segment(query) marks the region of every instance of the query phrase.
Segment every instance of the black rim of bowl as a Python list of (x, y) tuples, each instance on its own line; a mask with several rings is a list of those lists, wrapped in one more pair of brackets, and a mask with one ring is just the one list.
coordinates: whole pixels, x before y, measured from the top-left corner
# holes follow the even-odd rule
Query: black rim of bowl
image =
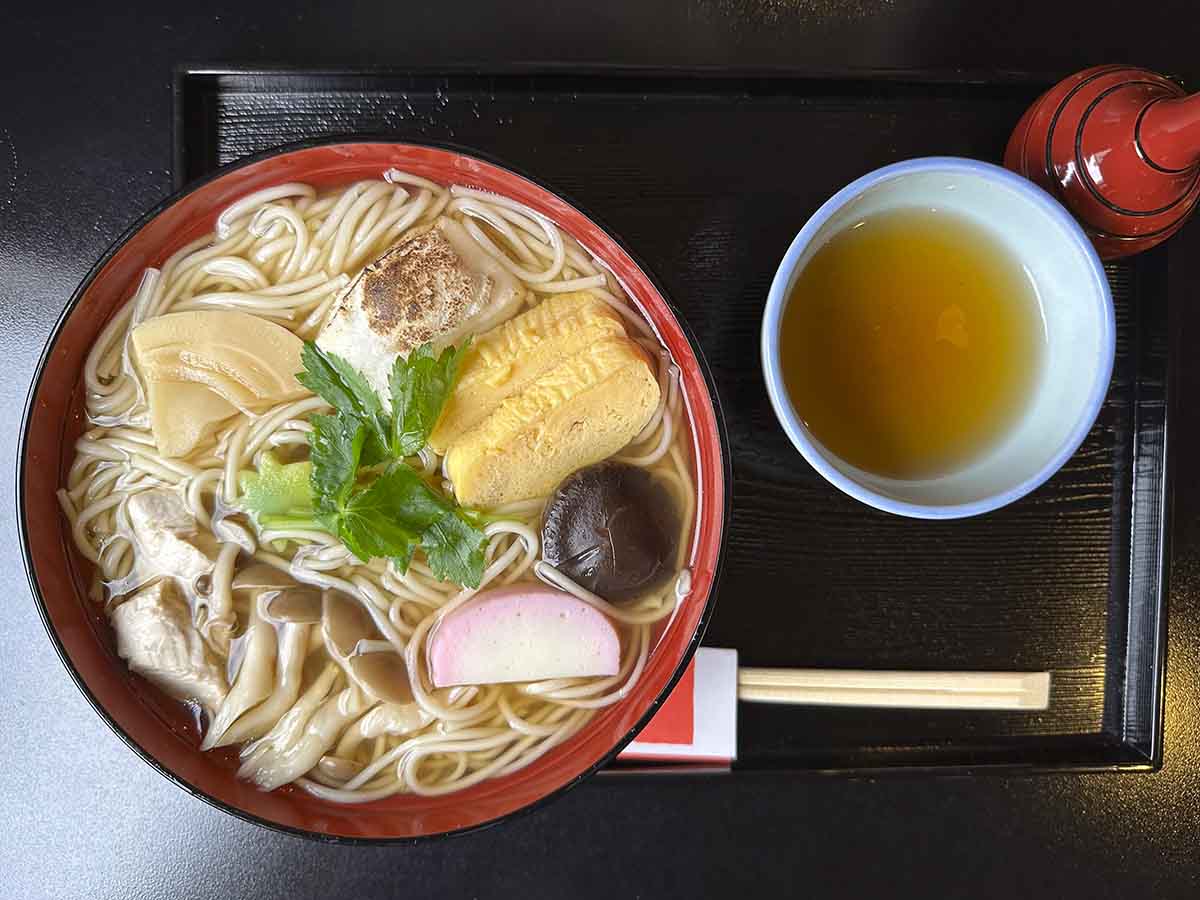
[[(287, 143), (245, 157), (218, 168), (168, 196), (136, 220), (109, 247), (84, 277), (55, 323), (35, 367), (22, 417), (17, 456), (15, 504), (23, 561), (38, 613), (60, 660), (93, 709), (130, 749), (160, 774), (187, 793), (232, 816), (270, 830), (325, 843), (352, 845), (412, 845), (476, 832), (529, 813), (552, 802), (612, 761), (652, 718), (678, 682), (700, 644), (714, 607), (725, 556), (732, 501), (732, 475), (729, 440), (717, 390), (708, 363), (692, 330), (654, 274), (618, 235), (585, 207), (531, 175), (482, 151), (449, 142), (398, 140), (394, 137), (355, 134), (330, 136)], [(560, 199), (595, 223), (643, 272), (665, 302), (685, 336), (698, 363), (713, 408), (721, 456), (720, 465), (724, 481), (723, 508), (713, 579), (698, 624), (671, 676), (637, 723), (600, 759), (561, 786), (511, 812), (464, 827), (431, 834), (399, 837), (343, 836), (297, 828), (266, 819), (214, 797), (182, 778), (142, 747), (111, 716), (87, 685), (55, 632), (35, 572), (27, 525), (24, 483), (27, 463), (27, 443), (33, 404), (51, 356), (64, 327), (99, 272), (125, 244), (156, 217), (183, 198), (230, 173), (272, 157), (322, 146), (363, 143), (389, 144), (431, 147), (475, 158), (511, 172)]]

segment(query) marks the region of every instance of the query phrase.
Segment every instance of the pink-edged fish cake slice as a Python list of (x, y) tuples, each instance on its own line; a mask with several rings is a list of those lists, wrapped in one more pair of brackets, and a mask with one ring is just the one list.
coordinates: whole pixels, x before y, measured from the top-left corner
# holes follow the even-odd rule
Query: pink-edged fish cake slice
[(435, 627), (428, 640), (427, 655), (430, 677), (434, 687), (536, 681), (554, 678), (609, 676), (617, 674), (620, 666), (620, 640), (614, 625), (601, 611), (569, 594), (552, 588), (525, 584), (483, 591), (444, 617)]

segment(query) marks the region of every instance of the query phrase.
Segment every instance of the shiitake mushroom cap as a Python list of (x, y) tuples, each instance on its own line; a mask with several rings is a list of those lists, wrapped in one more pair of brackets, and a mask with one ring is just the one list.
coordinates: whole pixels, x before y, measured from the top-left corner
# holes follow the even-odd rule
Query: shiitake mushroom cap
[(545, 508), (542, 525), (543, 559), (582, 586), (612, 603), (629, 602), (663, 585), (674, 572), (681, 523), (676, 501), (664, 483), (644, 468), (617, 461), (607, 461), (578, 470), (558, 484)]

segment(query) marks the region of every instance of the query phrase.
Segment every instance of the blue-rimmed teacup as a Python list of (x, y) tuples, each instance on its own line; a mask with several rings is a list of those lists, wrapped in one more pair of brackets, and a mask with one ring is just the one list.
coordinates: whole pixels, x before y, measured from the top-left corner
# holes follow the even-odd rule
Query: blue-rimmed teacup
[[(998, 166), (961, 158), (933, 157), (906, 161), (884, 167), (855, 180), (824, 203), (802, 228), (787, 251), (770, 287), (761, 334), (762, 365), (772, 405), (784, 430), (805, 459), (830, 483), (862, 502), (891, 513), (929, 519), (965, 517), (987, 512), (1017, 500), (1049, 479), (1077, 449), (1098, 415), (1111, 377), (1115, 344), (1114, 308), (1102, 264), (1078, 224), (1063, 207), (1038, 186)], [(790, 400), (781, 369), (780, 324), (795, 280), (816, 251), (834, 235), (871, 216), (897, 208), (943, 209), (980, 225), (1021, 264), (1037, 294), (1045, 328), (1046, 345), (1039, 379), (1033, 384), (1022, 414), (999, 440), (961, 468), (929, 478), (904, 480), (864, 471), (834, 454), (812, 434)]]

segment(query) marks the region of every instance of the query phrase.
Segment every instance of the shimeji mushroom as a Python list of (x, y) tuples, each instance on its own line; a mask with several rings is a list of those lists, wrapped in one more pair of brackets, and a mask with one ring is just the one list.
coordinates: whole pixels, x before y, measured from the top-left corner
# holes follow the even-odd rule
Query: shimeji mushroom
[(237, 573), (232, 582), (232, 588), (236, 591), (247, 591), (253, 600), (262, 601), (264, 618), (275, 623), (315, 624), (321, 622), (321, 591), (316, 588), (299, 584), (286, 572), (264, 563), (255, 563)]
[[(354, 598), (328, 589), (321, 594), (321, 634), (325, 649), (332, 659), (268, 733), (244, 749), (240, 775), (268, 790), (290, 782), (319, 764), (344, 731), (367, 710), (381, 702), (392, 705), (412, 702), (412, 693), (404, 660), (380, 635), (369, 614)], [(342, 762), (325, 762), (323, 770), (345, 774), (355, 767), (350, 759)], [(295, 606), (303, 616), (309, 615), (308, 600), (291, 599), (284, 605)], [(272, 598), (265, 593), (259, 603), (260, 611), (273, 609)], [(303, 592), (292, 590), (297, 597)]]
[[(299, 696), (305, 659), (313, 626), (285, 622), (275, 630), (277, 645), (274, 663), (274, 678), (267, 698), (235, 719), (219, 738), (214, 738), (213, 746), (224, 746), (260, 737), (266, 734), (283, 714), (290, 708)], [(244, 674), (249, 679), (254, 670), (248, 668), (248, 660), (243, 659), (237, 680)], [(261, 605), (258, 612), (261, 618)]]
[(233, 642), (229, 662), (230, 675), (233, 680), (231, 689), (210, 723), (201, 745), (204, 751), (232, 742), (225, 739), (228, 731), (238, 718), (270, 696), (275, 682), (275, 669), (278, 646), (275, 628), (261, 618), (258, 610), (259, 604), (255, 601), (251, 606), (245, 633)]
[(385, 735), (398, 736), (417, 732), (434, 721), (434, 716), (415, 702), (404, 703), (382, 703), (369, 710), (345, 731), (332, 753), (321, 758), (319, 766), (321, 772), (340, 781), (346, 781), (358, 774), (363, 764), (353, 759), (363, 742)]
[(327, 651), (345, 672), (349, 679), (373, 699), (388, 703), (408, 703), (414, 699), (405, 662), (392, 645), (382, 638), (370, 615), (357, 600), (335, 591), (326, 591), (323, 596), (322, 613), (322, 627)]
[[(232, 590), (248, 594), (249, 617), (245, 632), (232, 643), (228, 666), (232, 687), (208, 728), (202, 746), (205, 750), (235, 742), (244, 738), (230, 735), (250, 735), (256, 730), (250, 722), (240, 724), (236, 730), (230, 731), (240, 717), (271, 696), (276, 686), (276, 668), (281, 648), (295, 656), (295, 645), (300, 637), (297, 626), (320, 622), (320, 591), (299, 585), (287, 574), (268, 565), (256, 563), (237, 573), (232, 582)], [(284, 697), (271, 705), (290, 705), (295, 699), (291, 680), (286, 680)], [(278, 638), (286, 630), (290, 638), (285, 644)], [(302, 652), (298, 662), (304, 662)]]
[(293, 781), (313, 768), (346, 727), (372, 703), (354, 684), (339, 691), (338, 686), (344, 679), (341, 668), (330, 662), (317, 678), (267, 734), (244, 749), (238, 776), (252, 781), (264, 790), (271, 790)]
[(361, 743), (384, 735), (397, 736), (419, 731), (433, 721), (433, 715), (416, 703), (383, 703), (373, 708), (361, 717), (341, 738), (334, 752), (335, 757), (348, 759), (354, 755)]

